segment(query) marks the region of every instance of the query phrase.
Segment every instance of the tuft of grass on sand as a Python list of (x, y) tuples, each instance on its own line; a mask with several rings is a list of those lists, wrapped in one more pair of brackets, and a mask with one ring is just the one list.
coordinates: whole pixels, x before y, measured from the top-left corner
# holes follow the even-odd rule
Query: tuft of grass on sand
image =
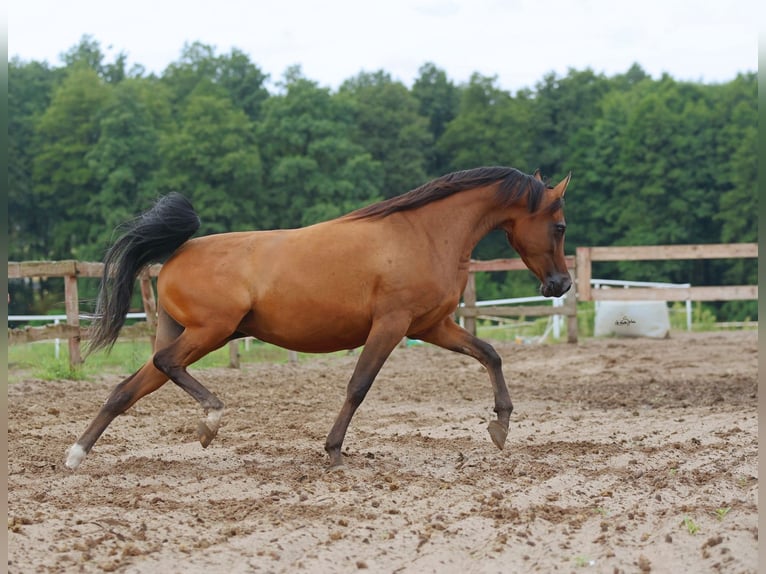
[[(139, 369), (151, 356), (151, 346), (147, 340), (130, 340), (118, 341), (110, 352), (102, 351), (95, 352), (87, 357), (82, 365), (70, 369), (67, 343), (62, 339), (57, 346), (54, 341), (47, 341), (9, 346), (8, 353), (9, 383), (13, 383), (27, 376), (48, 380), (66, 379), (71, 380), (85, 380), (94, 378), (103, 373), (114, 373), (129, 374)], [(278, 347), (257, 341), (240, 341), (238, 345), (240, 363), (251, 363), (264, 362), (283, 363), (288, 361), (288, 352)], [(229, 367), (229, 347), (225, 346), (206, 356), (194, 364), (194, 368)], [(306, 356), (299, 354), (299, 360)]]

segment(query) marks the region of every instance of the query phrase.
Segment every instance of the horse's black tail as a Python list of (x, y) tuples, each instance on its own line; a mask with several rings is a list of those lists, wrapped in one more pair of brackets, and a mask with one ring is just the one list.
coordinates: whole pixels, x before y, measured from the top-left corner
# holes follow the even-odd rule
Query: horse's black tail
[(171, 193), (160, 198), (152, 208), (135, 219), (123, 225), (124, 232), (107, 251), (104, 261), (104, 268), (96, 306), (96, 314), (88, 347), (88, 353), (101, 348), (112, 348), (126, 319), (136, 278), (147, 264), (161, 261), (170, 255), (192, 236), (199, 229), (200, 221), (190, 202), (183, 196), (177, 193)]

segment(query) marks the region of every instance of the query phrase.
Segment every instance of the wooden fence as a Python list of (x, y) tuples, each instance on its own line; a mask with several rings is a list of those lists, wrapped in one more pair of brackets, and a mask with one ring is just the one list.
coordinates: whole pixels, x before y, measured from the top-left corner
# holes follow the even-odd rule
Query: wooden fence
[[(504, 271), (529, 271), (521, 259), (517, 258), (479, 261), (473, 259), (469, 265), (469, 277), (463, 296), (463, 305), (457, 309), (456, 316), (464, 318), (464, 327), (472, 334), (476, 335), (476, 318), (481, 316), (486, 317), (515, 317), (563, 315), (567, 317), (567, 342), (576, 343), (578, 338), (577, 321), (577, 300), (573, 293), (568, 294), (564, 300), (564, 306), (556, 307), (550, 304), (530, 306), (513, 305), (477, 306), (477, 301), (475, 275), (479, 272)], [(575, 264), (575, 257), (566, 257), (567, 266), (572, 276), (576, 275)]]
[(472, 261), (469, 268), (470, 276), (464, 295), (464, 306), (458, 309), (457, 314), (465, 318), (465, 327), (475, 335), (476, 329), (475, 318), (479, 316), (495, 317), (563, 315), (567, 317), (567, 338), (569, 342), (578, 342), (577, 302), (611, 300), (704, 301), (753, 300), (758, 299), (758, 285), (721, 286), (628, 288), (624, 289), (592, 289), (592, 262), (597, 261), (678, 260), (732, 258), (758, 258), (758, 247), (757, 243), (737, 243), (733, 244), (710, 244), (600, 247), (577, 247), (575, 258), (567, 257), (567, 265), (574, 279), (577, 297), (567, 296), (563, 307), (544, 306), (476, 307), (475, 272), (525, 270), (526, 267), (520, 259), (502, 259), (487, 261)]
[[(50, 325), (39, 327), (28, 327), (21, 329), (9, 329), (9, 344), (13, 344), (60, 338), (68, 338), (68, 343), (70, 366), (82, 364), (81, 339), (88, 339), (88, 330), (80, 327), (80, 317), (78, 287), (78, 278), (101, 278), (104, 267), (102, 263), (82, 262), (71, 260), (57, 261), (8, 262), (8, 279), (16, 279), (46, 277), (63, 277), (64, 281), (66, 324)], [(160, 265), (152, 265), (143, 271), (139, 277), (143, 305), (147, 318), (146, 322), (126, 327), (120, 333), (120, 337), (134, 337), (149, 336), (153, 344), (156, 321), (156, 301), (150, 278), (158, 276)]]
[[(575, 297), (568, 293), (563, 306), (542, 305), (538, 306), (477, 306), (475, 276), (477, 272), (527, 270), (521, 259), (501, 259), (486, 261), (470, 261), (469, 278), (464, 295), (464, 305), (458, 308), (456, 315), (463, 318), (467, 329), (475, 333), (476, 318), (482, 316), (505, 317), (562, 315), (567, 317), (567, 338), (570, 343), (578, 340), (576, 311), (578, 301), (620, 300), (708, 301), (721, 300), (753, 300), (758, 298), (758, 285), (668, 288), (591, 289), (592, 265), (593, 261), (615, 261), (736, 258), (758, 258), (758, 246), (754, 243), (739, 244), (671, 245), (628, 247), (577, 247), (575, 257), (567, 257), (567, 264), (575, 280)], [(9, 344), (60, 338), (68, 338), (70, 365), (75, 366), (82, 362), (80, 342), (88, 337), (88, 330), (81, 327), (77, 284), (78, 278), (100, 278), (103, 272), (103, 264), (68, 260), (62, 261), (8, 262), (8, 278), (63, 277), (65, 292), (66, 324), (9, 329)], [(125, 327), (121, 332), (120, 337), (153, 337), (156, 324), (156, 301), (151, 279), (157, 276), (161, 265), (152, 265), (139, 276), (143, 305), (147, 318), (147, 322)]]
[(604, 247), (578, 247), (576, 251), (576, 277), (578, 301), (620, 300), (703, 301), (753, 300), (758, 299), (758, 285), (721, 286), (703, 286), (680, 288), (591, 289), (592, 271), (592, 262), (597, 261), (679, 260), (738, 258), (758, 258), (758, 245), (754, 243), (738, 243), (736, 244), (712, 244)]

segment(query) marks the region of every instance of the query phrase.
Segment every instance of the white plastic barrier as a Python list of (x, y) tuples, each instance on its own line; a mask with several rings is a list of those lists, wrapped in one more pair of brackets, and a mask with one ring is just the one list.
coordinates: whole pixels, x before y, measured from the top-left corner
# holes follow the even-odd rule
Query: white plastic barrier
[[(669, 336), (670, 330), (670, 320), (668, 307), (666, 301), (597, 301), (595, 307), (595, 313), (594, 336), (609, 336), (613, 335), (631, 337), (665, 338)], [(690, 288), (689, 283), (679, 284), (652, 282), (593, 279), (591, 282), (594, 288), (631, 287)], [(686, 301), (687, 319), (687, 329), (691, 331), (691, 301)]]
[(613, 335), (631, 337), (665, 338), (669, 336), (670, 326), (668, 307), (664, 301), (600, 301), (595, 313), (594, 336), (600, 337)]

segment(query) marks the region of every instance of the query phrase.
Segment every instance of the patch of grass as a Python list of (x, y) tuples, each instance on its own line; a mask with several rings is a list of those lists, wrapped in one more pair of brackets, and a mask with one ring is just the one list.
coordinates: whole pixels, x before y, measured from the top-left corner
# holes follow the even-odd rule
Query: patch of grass
[(731, 510), (731, 507), (723, 507), (715, 509), (715, 513), (719, 521), (722, 521), (725, 517)]
[(692, 518), (687, 516), (683, 520), (683, 524), (689, 534), (696, 535), (699, 531), (699, 527)]
[(595, 302), (591, 301), (587, 302), (578, 302), (577, 309), (578, 337), (593, 337), (594, 333), (595, 319)]
[[(697, 301), (692, 303), (692, 331), (712, 331), (717, 330), (717, 318), (710, 308), (705, 305), (701, 302)], [(670, 321), (672, 330), (686, 331), (687, 327), (686, 323), (687, 319), (685, 302), (673, 302), (669, 308)]]
[(737, 480), (737, 485), (742, 488), (744, 488), (748, 485), (749, 479), (747, 476), (741, 475)]
[(545, 326), (538, 321), (516, 321), (500, 324), (496, 324), (489, 321), (479, 320), (477, 327), (477, 336), (484, 340), (499, 342), (520, 342), (526, 339), (539, 336), (544, 332)]
[[(55, 341), (47, 341), (9, 346), (8, 351), (9, 382), (16, 382), (24, 377), (24, 372), (45, 380), (67, 379), (72, 380), (85, 380), (94, 378), (103, 373), (117, 373), (126, 375), (137, 371), (151, 356), (151, 346), (147, 339), (119, 340), (109, 352), (99, 351), (88, 356), (83, 364), (72, 370), (69, 366), (69, 358), (66, 340), (61, 340), (58, 346), (58, 358)], [(240, 363), (286, 363), (289, 358), (288, 351), (276, 346), (254, 340), (247, 342), (240, 340), (238, 346)], [(225, 346), (209, 354), (194, 364), (192, 368), (217, 368), (229, 366), (229, 346)], [(299, 353), (298, 360), (307, 360), (314, 355)]]
[(594, 561), (593, 561), (586, 556), (578, 555), (573, 558), (574, 563), (575, 567), (581, 568), (586, 566), (593, 565)]
[(558, 342), (565, 341), (567, 336), (566, 318), (563, 319), (560, 325), (560, 335), (558, 339), (554, 338), (553, 329), (549, 329), (550, 317), (531, 317), (526, 319), (510, 320), (500, 324), (484, 319), (478, 319), (477, 324), (477, 336), (483, 340), (498, 342), (514, 342), (520, 344), (528, 343), (548, 332), (545, 342)]
[(87, 378), (86, 370), (81, 366), (75, 367), (70, 367), (68, 360), (61, 361), (54, 358), (46, 360), (35, 366), (33, 372), (36, 377), (45, 380), (59, 380), (63, 379), (70, 380), (82, 380)]
[(26, 373), (45, 380), (55, 380), (59, 379), (80, 380), (92, 378), (101, 373), (108, 372), (131, 373), (138, 369), (149, 357), (150, 345), (145, 341), (123, 341), (116, 344), (111, 355), (101, 351), (88, 356), (84, 363), (74, 368), (70, 368), (68, 350), (66, 340), (61, 340), (57, 350), (55, 342), (49, 341), (9, 346), (8, 351), (9, 382), (14, 382), (22, 377)]

